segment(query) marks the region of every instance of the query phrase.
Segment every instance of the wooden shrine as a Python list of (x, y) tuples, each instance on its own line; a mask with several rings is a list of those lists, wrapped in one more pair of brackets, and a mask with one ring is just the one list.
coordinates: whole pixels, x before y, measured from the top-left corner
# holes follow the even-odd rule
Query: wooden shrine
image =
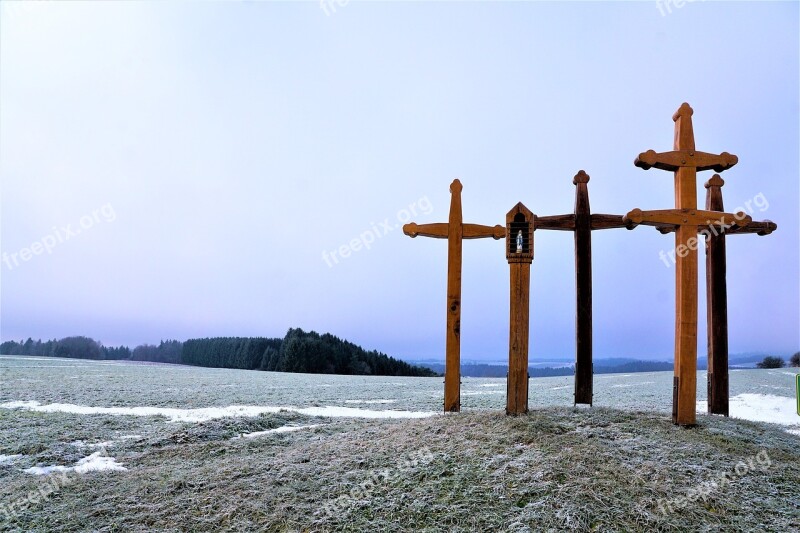
[(520, 202), (506, 215), (506, 256), (510, 269), (510, 315), (509, 338), (509, 367), (507, 381), (507, 414), (522, 414), (528, 412), (528, 379), (529, 322), (530, 292), (530, 269), (534, 253), (534, 214)]
[(505, 236), (505, 227), (498, 225), (493, 227), (474, 224), (463, 224), (462, 216), (461, 192), (464, 186), (456, 179), (450, 184), (451, 200), (448, 223), (418, 224), (412, 222), (403, 226), (404, 233), (413, 238), (419, 235), (434, 238), (446, 238), (448, 242), (446, 346), (444, 412), (460, 412), (460, 333), (461, 301), (462, 239), (493, 238), (497, 240)]
[(462, 239), (505, 238), (510, 274), (509, 361), (506, 414), (528, 413), (528, 356), (530, 329), (530, 270), (534, 255), (534, 234), (536, 230), (573, 231), (575, 247), (576, 323), (575, 404), (593, 404), (591, 231), (624, 227), (632, 229), (639, 225), (655, 226), (661, 233), (675, 233), (675, 334), (672, 420), (676, 424), (690, 426), (696, 423), (698, 292), (698, 249), (701, 239), (698, 234), (705, 235), (708, 338), (708, 410), (714, 414), (728, 415), (727, 289), (726, 282), (725, 235), (745, 233), (769, 234), (778, 227), (772, 221), (754, 222), (747, 213), (724, 213), (721, 189), (723, 181), (716, 173), (706, 184), (707, 193), (705, 210), (697, 208), (697, 171), (723, 172), (736, 164), (739, 158), (726, 152), (716, 155), (696, 150), (692, 121), (693, 109), (684, 102), (674, 115), (674, 145), (672, 151), (660, 153), (650, 150), (639, 154), (633, 164), (645, 170), (656, 168), (674, 173), (675, 205), (673, 209), (645, 211), (636, 208), (623, 215), (591, 214), (588, 193), (588, 175), (582, 170), (572, 179), (576, 189), (574, 213), (539, 217), (519, 202), (506, 216), (506, 225), (487, 226), (462, 223), (461, 193), (463, 185), (455, 179), (450, 186), (451, 202), (448, 222), (419, 225), (412, 222), (402, 228), (406, 235), (448, 239), (447, 319), (444, 411), (460, 411), (460, 332)]

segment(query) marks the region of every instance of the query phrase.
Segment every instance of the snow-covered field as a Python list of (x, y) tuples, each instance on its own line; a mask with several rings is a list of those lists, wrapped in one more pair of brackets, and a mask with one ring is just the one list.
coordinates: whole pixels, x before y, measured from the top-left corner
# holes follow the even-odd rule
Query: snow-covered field
[[(250, 417), (287, 410), (310, 416), (369, 418), (413, 418), (431, 416), (440, 412), (442, 401), (442, 378), (371, 377), (295, 374), (203, 368), (135, 362), (95, 361), (13, 356), (0, 356), (0, 409), (21, 409), (34, 411), (147, 417), (160, 416), (169, 421), (197, 422), (225, 417)], [(771, 370), (732, 370), (730, 376), (731, 416), (750, 420), (777, 423), (800, 435), (800, 417), (796, 412), (795, 372), (791, 369)], [(596, 375), (594, 385), (594, 406), (669, 412), (671, 405), (672, 372)], [(506, 380), (495, 378), (462, 378), (462, 407), (465, 411), (483, 409), (504, 410)], [(572, 404), (573, 377), (531, 378), (530, 385), (530, 407)], [(706, 372), (699, 371), (697, 413), (706, 413)]]
[[(14, 356), (0, 356), (0, 417), (4, 411), (23, 411), (68, 415), (98, 415), (147, 419), (143, 432), (152, 432), (161, 423), (198, 423), (227, 418), (252, 418), (267, 414), (289, 413), (324, 419), (342, 418), (373, 419), (423, 418), (441, 413), (442, 378), (416, 378), (316, 375), (215, 369), (136, 362), (95, 361)], [(754, 421), (776, 423), (791, 433), (800, 435), (800, 418), (796, 411), (794, 371), (782, 370), (733, 370), (730, 375), (732, 417)], [(671, 407), (672, 372), (599, 375), (595, 377), (595, 406), (660, 411), (667, 415)], [(88, 451), (72, 465), (36, 465), (23, 470), (28, 473), (40, 475), (58, 471), (126, 470), (105, 452), (115, 446), (115, 440), (87, 444), (80, 441), (69, 443)], [(496, 378), (462, 378), (462, 410), (504, 410), (506, 380)], [(531, 408), (572, 404), (573, 377), (531, 378)], [(289, 424), (281, 427), (241, 433), (234, 438), (249, 438), (317, 427), (321, 424)], [(702, 370), (698, 375), (698, 414), (706, 412), (705, 386), (706, 374)], [(19, 461), (21, 454), (0, 455), (0, 463), (8, 465)], [(117, 443), (133, 438), (144, 438), (139, 435), (120, 435)]]
[[(785, 500), (798, 475), (794, 433), (800, 435), (800, 418), (795, 411), (794, 373), (790, 369), (731, 371), (731, 415), (742, 419), (779, 424), (771, 430), (746, 422), (699, 416), (700, 430), (684, 431), (670, 424), (672, 373), (666, 372), (595, 376), (595, 409), (571, 409), (573, 377), (531, 378), (530, 417), (503, 417), (506, 380), (462, 378), (462, 415), (441, 416), (443, 379), (287, 374), (155, 364), (0, 356), (0, 530), (74, 531), (87, 530), (327, 530), (436, 529), (468, 517), (476, 523), (461, 530), (509, 529), (518, 522), (584, 529), (597, 521), (625, 528), (675, 529), (690, 519), (699, 524), (716, 524), (721, 515), (729, 531), (756, 523), (782, 531), (799, 518)], [(753, 472), (709, 502), (673, 514), (659, 514), (657, 501), (675, 497), (763, 451), (772, 459), (772, 470)], [(375, 506), (359, 497), (339, 512), (319, 515), (320, 504), (348, 494), (388, 468), (398, 472), (368, 490), (382, 504)], [(698, 413), (705, 413), (705, 372), (698, 373)], [(407, 456), (426, 449), (431, 463), (407, 467)]]

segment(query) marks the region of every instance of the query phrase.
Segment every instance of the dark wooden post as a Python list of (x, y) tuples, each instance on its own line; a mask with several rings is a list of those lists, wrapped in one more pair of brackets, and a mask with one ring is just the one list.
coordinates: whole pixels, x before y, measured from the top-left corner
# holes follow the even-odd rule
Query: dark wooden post
[(535, 230), (549, 230), (572, 231), (574, 235), (575, 251), (576, 301), (576, 346), (574, 403), (591, 405), (593, 400), (592, 305), (592, 280), (591, 231), (596, 230), (626, 227), (622, 215), (591, 214), (588, 190), (589, 175), (581, 169), (572, 180), (575, 187), (575, 206), (573, 214), (535, 217)]
[[(729, 416), (728, 322), (727, 306), (726, 259), (726, 234), (756, 233), (761, 236), (770, 234), (777, 229), (777, 225), (769, 220), (752, 222), (746, 226), (727, 229), (711, 226), (704, 231), (706, 238), (706, 286), (707, 298), (708, 390), (708, 413)], [(723, 179), (716, 174), (705, 183), (706, 192), (706, 209), (710, 211), (723, 211), (724, 207), (721, 187), (725, 184)]]
[[(729, 410), (727, 306), (726, 271), (726, 256), (725, 235), (722, 231), (709, 234), (706, 238), (707, 343), (707, 358), (708, 362), (707, 377), (707, 399), (709, 412), (729, 416)], [(723, 181), (716, 173), (706, 184), (706, 211), (724, 211), (721, 188)]]
[(672, 117), (675, 123), (674, 136), (674, 151), (658, 153), (652, 150), (639, 154), (633, 164), (645, 170), (653, 167), (674, 172), (675, 209), (644, 212), (635, 208), (624, 217), (630, 230), (638, 224), (661, 226), (673, 226), (675, 230), (676, 280), (675, 357), (673, 391), (673, 423), (688, 426), (694, 425), (696, 421), (696, 406), (698, 274), (697, 234), (701, 226), (715, 225), (720, 227), (732, 225), (746, 226), (752, 219), (744, 213), (731, 214), (697, 209), (696, 177), (698, 171), (713, 169), (719, 173), (738, 163), (737, 157), (726, 152), (717, 155), (696, 151), (692, 121), (693, 109), (684, 102)]
[[(573, 182), (576, 186), (574, 243), (575, 249), (576, 305), (576, 351), (574, 404), (592, 404), (593, 396), (592, 314), (592, 270), (591, 247), (591, 217), (588, 190), (589, 175), (582, 171), (574, 177)], [(620, 226), (622, 226), (622, 217), (619, 217)]]
[(419, 225), (413, 222), (403, 226), (404, 233), (413, 238), (419, 235), (428, 237), (448, 239), (447, 321), (446, 332), (446, 346), (444, 408), (445, 412), (460, 412), (460, 333), (461, 299), (462, 239), (488, 238), (501, 239), (505, 234), (505, 227), (498, 225), (493, 227), (474, 224), (463, 224), (462, 217), (461, 193), (463, 186), (457, 178), (450, 186), (451, 202), (448, 223), (439, 223)]
[(507, 415), (528, 413), (528, 360), (529, 338), (530, 280), (530, 266), (533, 260), (534, 246), (534, 214), (519, 202), (506, 216), (506, 255), (510, 269), (510, 315), (509, 338), (509, 366), (507, 382)]

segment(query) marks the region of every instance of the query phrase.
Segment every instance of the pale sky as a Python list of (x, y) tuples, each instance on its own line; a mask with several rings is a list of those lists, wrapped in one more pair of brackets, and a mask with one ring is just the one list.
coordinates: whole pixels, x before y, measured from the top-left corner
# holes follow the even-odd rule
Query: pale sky
[[(414, 208), (417, 223), (447, 221), (450, 181), (462, 180), (464, 222), (501, 224), (518, 200), (539, 215), (567, 214), (573, 210), (575, 172), (588, 172), (592, 212), (622, 214), (634, 208), (674, 208), (672, 173), (635, 168), (632, 160), (645, 149), (672, 150), (673, 113), (684, 100), (693, 106), (697, 150), (737, 154), (740, 164), (723, 173), (726, 210), (751, 204), (753, 219), (772, 219), (780, 228), (771, 236), (739, 235), (727, 239), (730, 353), (767, 352), (785, 355), (800, 350), (800, 111), (798, 2), (660, 3), (388, 2), (18, 2), (0, 0), (0, 183), (1, 191), (0, 336), (2, 340), (88, 335), (110, 345), (215, 336), (283, 336), (290, 326), (330, 333), (405, 359), (444, 358), (447, 242), (404, 236), (398, 226)], [(674, 270), (658, 257), (673, 247), (673, 237), (644, 227), (593, 233), (595, 355), (670, 359), (673, 352)], [(464, 242), (462, 358), (503, 360), (508, 354), (509, 271), (501, 241)], [(571, 356), (574, 350), (574, 259), (571, 233), (536, 232), (531, 293), (531, 361)], [(381, 236), (341, 257), (340, 248), (376, 229)], [(705, 317), (704, 256), (700, 254), (700, 317)], [(704, 183), (713, 173), (698, 175), (698, 203), (704, 205)], [(700, 320), (698, 354), (705, 354), (705, 320)]]

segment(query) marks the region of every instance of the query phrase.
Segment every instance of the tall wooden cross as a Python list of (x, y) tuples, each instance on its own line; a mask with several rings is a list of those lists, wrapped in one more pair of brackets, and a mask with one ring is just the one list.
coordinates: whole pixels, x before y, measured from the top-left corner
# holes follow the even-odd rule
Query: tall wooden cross
[(676, 285), (675, 351), (672, 419), (675, 424), (694, 425), (696, 421), (697, 329), (698, 299), (697, 292), (698, 278), (698, 233), (702, 227), (746, 226), (752, 219), (743, 213), (732, 214), (697, 209), (697, 172), (712, 169), (719, 173), (738, 163), (737, 157), (726, 152), (718, 155), (696, 151), (692, 122), (693, 109), (684, 102), (672, 117), (675, 124), (674, 151), (660, 153), (650, 150), (640, 154), (633, 164), (647, 171), (651, 167), (674, 172), (675, 210), (643, 211), (635, 208), (624, 217), (629, 230), (639, 224), (652, 225), (658, 227), (675, 225)]
[(493, 238), (497, 240), (505, 237), (505, 228), (499, 224), (493, 227), (475, 224), (463, 224), (462, 216), (461, 192), (464, 186), (456, 179), (450, 184), (451, 200), (448, 223), (436, 223), (419, 225), (412, 222), (403, 226), (404, 233), (413, 238), (419, 235), (427, 237), (448, 239), (447, 323), (446, 338), (446, 352), (444, 398), (444, 412), (460, 412), (460, 333), (461, 299), (462, 239)]
[(536, 217), (534, 230), (553, 230), (570, 231), (574, 232), (576, 291), (576, 354), (574, 404), (591, 404), (593, 397), (592, 316), (592, 271), (591, 248), (591, 230), (621, 228), (626, 226), (622, 215), (591, 214), (588, 191), (589, 176), (581, 169), (572, 180), (576, 188), (574, 214)]
[[(707, 353), (708, 361), (707, 384), (707, 401), (709, 414), (729, 415), (728, 323), (727, 305), (726, 260), (726, 235), (749, 234), (768, 235), (777, 229), (777, 224), (768, 220), (751, 222), (745, 226), (736, 226), (729, 228), (718, 228), (712, 225), (702, 230), (705, 235), (706, 268), (707, 324)], [(706, 210), (720, 212), (724, 209), (721, 187), (725, 181), (716, 173), (712, 178), (705, 183), (706, 193)], [(663, 234), (674, 230), (674, 226), (658, 228)]]

